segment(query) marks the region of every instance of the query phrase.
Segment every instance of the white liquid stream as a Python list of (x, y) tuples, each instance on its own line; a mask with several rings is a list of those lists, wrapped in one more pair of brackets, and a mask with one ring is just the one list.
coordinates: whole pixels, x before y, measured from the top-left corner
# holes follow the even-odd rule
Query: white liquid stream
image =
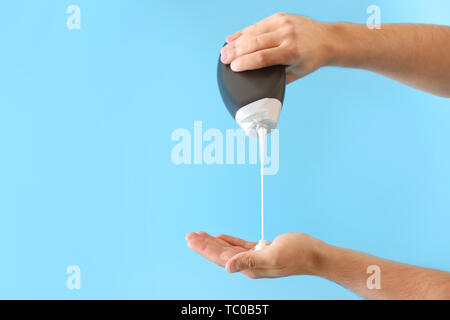
[(261, 170), (260, 168), (261, 182), (261, 239), (257, 245), (256, 244), (255, 250), (259, 250), (267, 246), (267, 242), (264, 239), (264, 166), (265, 146), (265, 142), (267, 134), (267, 129), (263, 127), (258, 127), (257, 130), (258, 135), (259, 139), (260, 151), (260, 162)]

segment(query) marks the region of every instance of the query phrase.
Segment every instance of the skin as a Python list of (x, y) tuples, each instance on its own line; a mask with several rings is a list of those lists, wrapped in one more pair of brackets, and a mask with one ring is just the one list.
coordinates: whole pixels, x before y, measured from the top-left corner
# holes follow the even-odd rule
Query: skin
[[(356, 251), (330, 245), (304, 233), (287, 233), (278, 237), (268, 246), (258, 251), (253, 250), (257, 242), (250, 242), (231, 236), (221, 234), (215, 237), (203, 232), (190, 232), (185, 237), (190, 248), (207, 259), (224, 268), (230, 273), (241, 273), (252, 279), (265, 278), (274, 278), (301, 275), (312, 275), (326, 278), (339, 284), (367, 299), (450, 299), (450, 273), (442, 271), (408, 265), (380, 258)], [(381, 277), (379, 289), (369, 289), (367, 285), (368, 278), (373, 274), (367, 272), (367, 268), (374, 265), (379, 267)]]
[(446, 26), (415, 24), (385, 24), (379, 29), (370, 29), (365, 25), (358, 25), (347, 23), (323, 23), (301, 16), (279, 13), (226, 37), (227, 45), (221, 49), (221, 59), (223, 63), (230, 64), (233, 71), (245, 71), (280, 64), (286, 66), (288, 84), (322, 67), (329, 66), (336, 66), (362, 69), (375, 72), (421, 90), (445, 97), (450, 97), (450, 27)]
[[(336, 66), (362, 69), (378, 73), (415, 88), (444, 97), (450, 97), (450, 27), (433, 25), (409, 24), (398, 24), (382, 25), (381, 29), (370, 29), (366, 26), (346, 23), (323, 23), (301, 16), (279, 13), (226, 37), (227, 45), (221, 49), (221, 60), (236, 72), (261, 68), (273, 65), (286, 65), (288, 84), (324, 66)], [(189, 247), (207, 259), (224, 268), (230, 273), (241, 273), (251, 278), (273, 278), (300, 275), (316, 275), (333, 281), (368, 299), (450, 299), (450, 273), (442, 271), (413, 266), (383, 259), (360, 252), (330, 245), (304, 233), (289, 233), (279, 236), (267, 247), (259, 251), (254, 250), (256, 243), (225, 235), (212, 236), (204, 232), (191, 233), (186, 236)], [(368, 289), (367, 281), (371, 274), (367, 272), (367, 267), (377, 265), (381, 273), (381, 289)]]

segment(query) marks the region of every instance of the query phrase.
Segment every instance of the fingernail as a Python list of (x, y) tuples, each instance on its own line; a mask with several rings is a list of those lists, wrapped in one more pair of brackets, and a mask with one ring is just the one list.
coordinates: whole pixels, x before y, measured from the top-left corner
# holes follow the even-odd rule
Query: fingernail
[(230, 67), (232, 67), (230, 68), (234, 71), (238, 71), (238, 63), (236, 60), (232, 62)]
[(189, 232), (186, 236), (185, 239), (188, 241), (193, 238), (197, 237), (198, 236), (197, 234), (193, 232)]
[(222, 62), (225, 63), (226, 63), (228, 56), (228, 49), (226, 46), (222, 48), (221, 53)]

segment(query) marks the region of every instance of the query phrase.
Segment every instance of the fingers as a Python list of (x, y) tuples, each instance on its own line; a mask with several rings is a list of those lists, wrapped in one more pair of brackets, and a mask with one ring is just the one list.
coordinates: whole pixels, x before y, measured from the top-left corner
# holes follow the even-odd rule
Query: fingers
[(226, 268), (229, 273), (241, 272), (245, 275), (251, 278), (273, 277), (274, 276), (271, 272), (273, 261), (267, 251), (265, 252), (251, 250), (255, 247), (256, 242), (248, 242), (242, 239), (228, 235), (220, 234), (216, 237), (214, 237), (205, 232), (200, 231), (196, 233), (191, 232), (186, 235), (186, 239), (190, 248), (205, 258), (218, 265)]
[(283, 64), (290, 58), (287, 56), (288, 52), (281, 47), (276, 47), (262, 50), (245, 55), (242, 56), (232, 61), (231, 65), (231, 69), (236, 72), (248, 70), (252, 70), (267, 67), (272, 65)]
[(227, 260), (223, 259), (223, 254), (224, 250), (223, 246), (222, 246), (207, 238), (196, 234), (191, 234), (188, 242), (188, 246), (193, 250), (205, 258), (216, 264), (220, 266), (224, 266), (224, 265)]
[(256, 246), (257, 243), (255, 242), (248, 242), (240, 238), (231, 236), (230, 235), (220, 234), (216, 236), (218, 237), (217, 238), (225, 241), (230, 245), (242, 247), (247, 249), (251, 249)]
[(198, 231), (200, 232), (190, 232), (186, 235), (185, 239), (188, 241), (195, 238), (199, 236), (213, 240), (217, 241), (219, 243), (224, 246), (229, 246), (231, 245), (227, 242), (221, 239), (214, 237), (203, 231)]
[(224, 267), (226, 262), (236, 254), (246, 250), (246, 249), (231, 246), (223, 240), (213, 237), (204, 232), (195, 233), (191, 232), (186, 235), (186, 240), (188, 241), (188, 245), (191, 249), (210, 261), (220, 266)]
[[(232, 70), (236, 72), (251, 70), (267, 67), (273, 65), (289, 65), (295, 63), (298, 59), (298, 45), (295, 40), (296, 32), (296, 25), (292, 15), (281, 13), (277, 13), (227, 37), (227, 45), (222, 48), (221, 53), (221, 61), (225, 64), (230, 64)], [(300, 77), (293, 78), (291, 77), (287, 80), (290, 82)]]
[(203, 236), (212, 240), (212, 241), (216, 241), (220, 244), (226, 247), (230, 246), (231, 245), (227, 242), (221, 239), (220, 238), (214, 237), (203, 231), (196, 232), (201, 236)]
[(263, 254), (259, 251), (248, 251), (237, 254), (228, 260), (225, 266), (227, 272), (231, 273), (242, 272), (251, 272), (255, 270), (265, 268), (268, 264), (267, 255)]
[(190, 232), (186, 234), (185, 239), (187, 241), (189, 241), (193, 239), (198, 237), (199, 235), (198, 233), (194, 232)]
[(258, 22), (235, 33), (226, 37), (227, 43), (231, 43), (243, 35), (250, 34), (257, 35), (269, 32), (273, 30), (278, 26), (280, 22), (286, 15), (282, 13), (277, 13)]
[(226, 42), (229, 43), (230, 43), (240, 37), (240, 36), (242, 32), (243, 31), (239, 31), (235, 33), (226, 37)]
[(234, 60), (239, 57), (250, 53), (262, 50), (276, 47), (281, 44), (282, 38), (279, 34), (279, 32), (271, 32), (255, 36), (251, 35), (244, 35), (235, 41), (225, 46), (221, 49), (221, 59), (222, 63), (226, 64), (230, 64)]

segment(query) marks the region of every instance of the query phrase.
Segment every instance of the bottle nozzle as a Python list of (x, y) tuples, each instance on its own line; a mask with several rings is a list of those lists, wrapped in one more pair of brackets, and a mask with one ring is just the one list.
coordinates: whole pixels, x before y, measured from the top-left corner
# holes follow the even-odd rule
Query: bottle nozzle
[(268, 131), (268, 130), (264, 124), (257, 124), (256, 129), (257, 133), (259, 137), (265, 137), (267, 135)]
[(249, 104), (241, 108), (237, 111), (235, 119), (246, 133), (248, 135), (252, 137), (257, 137), (257, 131), (258, 127), (265, 127), (267, 131), (266, 133), (270, 133), (274, 129), (276, 128), (281, 109), (281, 103), (279, 100), (270, 98), (265, 98)]

